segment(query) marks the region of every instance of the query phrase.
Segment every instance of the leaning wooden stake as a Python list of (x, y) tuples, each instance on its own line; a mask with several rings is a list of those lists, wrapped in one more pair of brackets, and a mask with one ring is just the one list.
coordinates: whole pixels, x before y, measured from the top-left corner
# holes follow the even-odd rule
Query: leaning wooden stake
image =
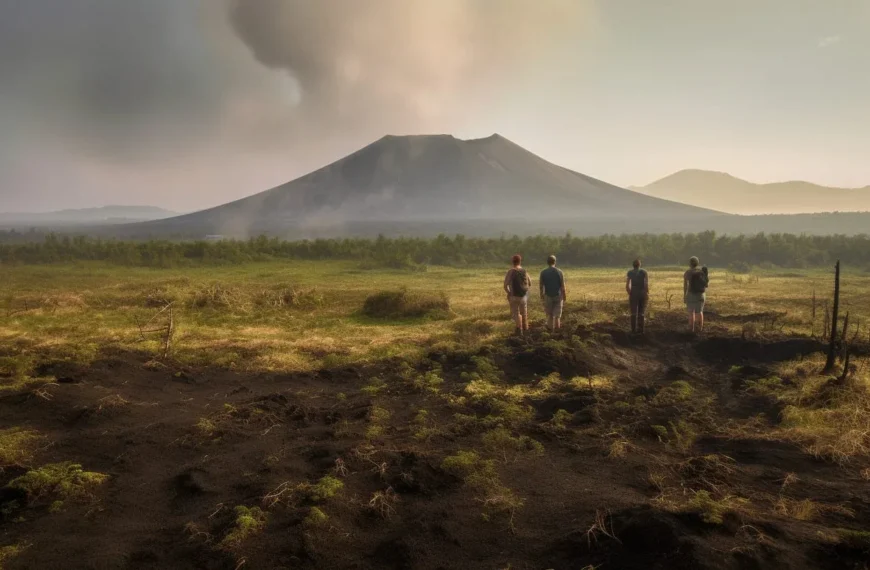
[(167, 358), (170, 350), (172, 337), (174, 330), (174, 325), (173, 314), (171, 306), (169, 308), (169, 321), (167, 327), (166, 337), (165, 340), (163, 358), (165, 359)]
[(833, 306), (831, 321), (831, 329), (829, 341), (829, 346), (827, 360), (822, 373), (829, 373), (833, 371), (835, 364), (837, 350), (838, 318), (840, 294), (840, 261), (838, 260), (835, 267), (835, 282)]

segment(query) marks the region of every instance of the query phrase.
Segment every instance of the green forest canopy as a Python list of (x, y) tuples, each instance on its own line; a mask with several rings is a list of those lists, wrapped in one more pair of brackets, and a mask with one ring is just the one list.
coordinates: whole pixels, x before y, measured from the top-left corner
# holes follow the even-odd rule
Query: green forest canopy
[(220, 264), (281, 259), (331, 259), (356, 260), (379, 266), (405, 268), (427, 264), (458, 265), (507, 263), (511, 255), (518, 252), (528, 260), (543, 263), (547, 255), (555, 252), (561, 264), (577, 266), (627, 266), (636, 257), (641, 257), (646, 265), (684, 265), (693, 254), (710, 266), (729, 267), (772, 266), (798, 268), (825, 266), (840, 258), (844, 264), (863, 269), (870, 269), (870, 236), (769, 234), (743, 235), (717, 235), (714, 231), (691, 234), (606, 235), (597, 237), (551, 236), (480, 238), (441, 235), (435, 238), (324, 239), (291, 241), (261, 237), (247, 240), (197, 241), (123, 241), (49, 235), (41, 243), (0, 243), (0, 263), (6, 265), (59, 263), (91, 260), (131, 266), (169, 267), (196, 264)]

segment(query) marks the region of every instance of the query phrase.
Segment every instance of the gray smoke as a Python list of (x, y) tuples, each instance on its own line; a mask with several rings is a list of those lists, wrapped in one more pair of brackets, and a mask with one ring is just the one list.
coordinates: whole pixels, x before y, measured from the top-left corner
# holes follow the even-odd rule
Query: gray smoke
[[(592, 0), (351, 0), (0, 0), (0, 153), (0, 163), (17, 165), (0, 180), (0, 210), (23, 202), (10, 194), (33, 187), (49, 196), (62, 184), (66, 195), (89, 201), (113, 181), (140, 194), (143, 188), (186, 188), (227, 182), (227, 176), (209, 164), (268, 164), (253, 184), (275, 183), (330, 161), (388, 133), (456, 132), (504, 95), (504, 85), (529, 85), (545, 56), (550, 64), (563, 43), (583, 31)], [(198, 202), (215, 203), (226, 199), (227, 194)], [(285, 156), (286, 174), (280, 174), (281, 156)], [(262, 188), (237, 189), (236, 196)]]

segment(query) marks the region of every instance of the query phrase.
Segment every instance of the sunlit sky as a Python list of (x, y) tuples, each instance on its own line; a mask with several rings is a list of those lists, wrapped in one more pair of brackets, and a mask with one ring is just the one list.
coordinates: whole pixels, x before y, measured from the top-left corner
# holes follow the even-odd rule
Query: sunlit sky
[(460, 138), (478, 138), (497, 132), (553, 162), (618, 185), (642, 185), (687, 167), (724, 171), (757, 183), (801, 179), (832, 186), (861, 187), (870, 184), (870, 0), (302, 0), (0, 0), (0, 211), (41, 211), (112, 204), (149, 204), (186, 212), (246, 196), (309, 172), (387, 134), (451, 133)]

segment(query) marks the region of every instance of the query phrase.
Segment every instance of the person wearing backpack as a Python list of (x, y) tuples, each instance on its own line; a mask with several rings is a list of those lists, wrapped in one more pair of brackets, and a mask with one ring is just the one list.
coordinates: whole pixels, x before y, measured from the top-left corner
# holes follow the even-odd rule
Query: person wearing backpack
[(522, 258), (518, 253), (512, 257), (512, 268), (507, 272), (504, 282), (504, 287), (511, 310), (512, 317), (516, 325), (516, 333), (523, 336), (528, 329), (528, 293), (531, 287), (531, 281), (529, 275), (522, 266)]
[(548, 267), (541, 272), (539, 280), (540, 295), (544, 305), (545, 313), (547, 317), (547, 327), (549, 331), (553, 332), (561, 329), (561, 318), (566, 297), (566, 290), (564, 276), (561, 270), (556, 267), (556, 256), (550, 255), (547, 260)]
[(684, 298), (688, 313), (688, 323), (689, 329), (693, 332), (697, 331), (700, 332), (703, 330), (704, 318), (703, 312), (706, 300), (706, 291), (709, 284), (708, 272), (706, 267), (699, 267), (700, 263), (697, 257), (690, 258), (690, 268), (684, 273)]
[(644, 334), (645, 314), (649, 297), (649, 285), (648, 274), (645, 270), (641, 268), (641, 259), (636, 259), (633, 263), (633, 269), (628, 272), (626, 278), (626, 292), (628, 293), (631, 313), (631, 330), (632, 334), (638, 333)]

